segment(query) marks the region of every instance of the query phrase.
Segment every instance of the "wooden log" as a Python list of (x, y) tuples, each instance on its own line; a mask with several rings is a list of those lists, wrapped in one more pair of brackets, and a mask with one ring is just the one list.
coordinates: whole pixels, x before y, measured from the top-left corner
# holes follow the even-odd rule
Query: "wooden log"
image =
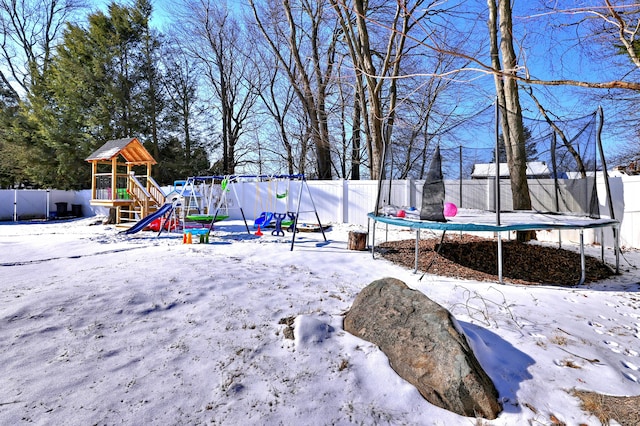
[(366, 250), (367, 246), (367, 236), (368, 236), (367, 232), (357, 231), (350, 231), (348, 241), (348, 250), (357, 250), (361, 251)]

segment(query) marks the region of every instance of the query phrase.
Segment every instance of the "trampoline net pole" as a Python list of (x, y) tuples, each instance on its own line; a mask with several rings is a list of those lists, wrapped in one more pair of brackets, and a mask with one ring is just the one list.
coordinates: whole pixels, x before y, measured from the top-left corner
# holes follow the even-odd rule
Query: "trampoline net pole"
[[(495, 185), (494, 189), (495, 193), (494, 200), (496, 216), (496, 225), (500, 226), (500, 209), (501, 211), (500, 198), (500, 141), (499, 135), (500, 117), (500, 105), (497, 97), (496, 100), (495, 123)], [(501, 263), (499, 266), (499, 272), (501, 272)], [(499, 275), (500, 281), (502, 283), (501, 275)], [(499, 238), (498, 241), (500, 241), (500, 235), (498, 234)], [(501, 256), (501, 249), (500, 254)]]

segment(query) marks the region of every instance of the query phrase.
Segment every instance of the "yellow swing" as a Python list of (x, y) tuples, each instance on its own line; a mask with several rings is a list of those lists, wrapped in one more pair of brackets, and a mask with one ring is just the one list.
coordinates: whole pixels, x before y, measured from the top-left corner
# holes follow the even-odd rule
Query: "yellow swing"
[(284, 232), (282, 229), (283, 226), (287, 228), (291, 228), (293, 224), (293, 220), (286, 220), (287, 216), (291, 219), (295, 216), (289, 210), (289, 202), (288, 198), (290, 183), (290, 179), (287, 179), (287, 186), (286, 190), (282, 193), (278, 192), (280, 178), (276, 182), (276, 189), (275, 193), (276, 197), (275, 202), (278, 203), (278, 201), (283, 200), (284, 204), (283, 212), (274, 212), (274, 217), (276, 221), (275, 228), (271, 235), (284, 236)]

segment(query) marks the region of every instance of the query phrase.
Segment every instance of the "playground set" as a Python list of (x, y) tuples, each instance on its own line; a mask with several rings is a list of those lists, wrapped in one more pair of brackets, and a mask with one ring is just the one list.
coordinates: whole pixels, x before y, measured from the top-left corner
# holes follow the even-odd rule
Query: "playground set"
[[(294, 246), (296, 233), (301, 230), (321, 231), (325, 242), (327, 240), (306, 180), (303, 174), (289, 175), (254, 175), (198, 176), (174, 182), (173, 189), (166, 195), (151, 176), (152, 167), (156, 162), (137, 137), (108, 141), (85, 160), (92, 164), (92, 193), (90, 205), (108, 207), (115, 213), (113, 219), (118, 226), (131, 226), (124, 230), (124, 234), (133, 234), (145, 229), (157, 231), (159, 236), (163, 231), (182, 232), (184, 243), (192, 243), (195, 235), (201, 243), (208, 243), (210, 234), (214, 227), (214, 223), (230, 218), (230, 211), (236, 209), (244, 222), (247, 233), (252, 234), (236, 189), (236, 185), (255, 185), (254, 206), (261, 211), (256, 213), (253, 227), (257, 236), (264, 236), (265, 228), (275, 227), (271, 234), (275, 236), (285, 236), (283, 228), (292, 232), (291, 251)], [(318, 225), (301, 226), (297, 223), (300, 215), (313, 213)], [(304, 193), (307, 197), (305, 205), (310, 205), (313, 210), (300, 210)], [(143, 174), (135, 175), (136, 169), (143, 169)]]
[(156, 212), (162, 208), (166, 201), (163, 191), (151, 175), (152, 168), (156, 161), (137, 138), (127, 138), (109, 141), (94, 152), (85, 160), (92, 165), (91, 190), (91, 199), (89, 203), (93, 206), (108, 207), (114, 214), (112, 219), (118, 225), (137, 222), (140, 217), (145, 217)]
[[(164, 206), (142, 219), (132, 227), (124, 231), (127, 235), (148, 228), (160, 234), (164, 231), (182, 232), (184, 244), (189, 244), (197, 240), (201, 243), (207, 243), (216, 223), (230, 218), (235, 209), (235, 217), (242, 220), (247, 233), (262, 237), (270, 228), (273, 236), (285, 236), (285, 230), (292, 233), (291, 251), (295, 245), (296, 232), (306, 230), (316, 230), (321, 232), (326, 242), (326, 236), (304, 175), (242, 175), (220, 176), (197, 176), (174, 182), (173, 189), (167, 194)], [(244, 207), (237, 190), (238, 185), (251, 185), (255, 187), (254, 209), (253, 232), (247, 220)], [(312, 213), (318, 225), (306, 226), (298, 225), (299, 215)], [(301, 210), (303, 195), (306, 195), (305, 204), (311, 206), (313, 210)]]

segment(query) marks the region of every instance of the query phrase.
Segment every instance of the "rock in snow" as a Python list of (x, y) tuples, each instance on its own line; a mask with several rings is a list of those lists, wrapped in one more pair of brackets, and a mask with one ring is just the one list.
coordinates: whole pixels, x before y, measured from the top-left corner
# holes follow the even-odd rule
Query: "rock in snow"
[(344, 329), (354, 335), (376, 344), (388, 357), (391, 367), (404, 379), (415, 386), (426, 400), (435, 405), (464, 416), (495, 419), (502, 409), (497, 399), (498, 393), (492, 381), (482, 368), (452, 315), (445, 309), (420, 292), (409, 288), (404, 282), (393, 278), (384, 278), (371, 283), (359, 293), (344, 320)]

